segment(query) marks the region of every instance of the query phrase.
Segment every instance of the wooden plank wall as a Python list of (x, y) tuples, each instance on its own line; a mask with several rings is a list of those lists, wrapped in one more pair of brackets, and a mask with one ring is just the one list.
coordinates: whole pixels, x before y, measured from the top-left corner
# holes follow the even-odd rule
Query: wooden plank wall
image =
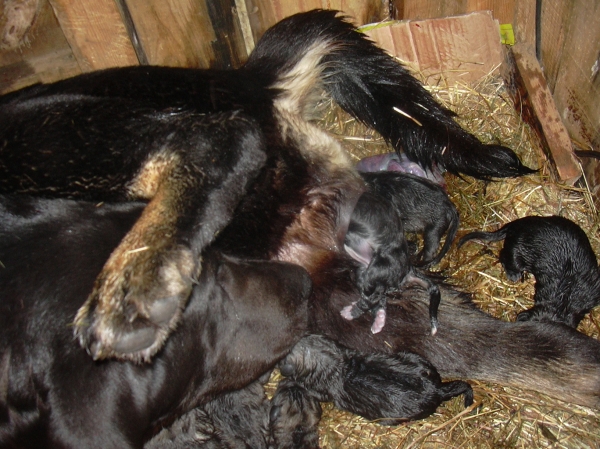
[[(600, 151), (600, 0), (568, 0), (540, 1), (539, 50), (540, 62), (559, 113), (576, 147)], [(425, 19), (466, 13), (478, 9), (489, 9), (500, 23), (512, 23), (518, 41), (525, 44), (534, 55), (536, 50), (536, 0), (507, 1), (497, 0), (446, 0), (434, 1), (412, 0), (393, 0), (398, 19)], [(583, 159), (584, 174), (600, 202), (600, 163), (592, 159)]]
[[(503, 22), (511, 22), (515, 15), (515, 2), (495, 0), (427, 1), (417, 0), (298, 0), (294, 1), (274, 0), (93, 0), (0, 0), (0, 6), (18, 2), (39, 2), (42, 10), (29, 33), (27, 44), (15, 50), (5, 51), (0, 48), (0, 93), (40, 81), (50, 81), (82, 72), (110, 67), (146, 63), (172, 66), (229, 68), (238, 66), (246, 59), (254, 44), (266, 29), (281, 19), (297, 12), (318, 8), (337, 9), (342, 11), (358, 24), (370, 23), (386, 19), (392, 10), (394, 18), (425, 18), (459, 14), (481, 9), (492, 9), (496, 18)], [(124, 15), (123, 9), (130, 14), (130, 23)], [(46, 64), (42, 64), (41, 57), (46, 58)]]
[(297, 0), (293, 1), (277, 0), (240, 0), (236, 3), (243, 3), (247, 12), (249, 22), (252, 32), (252, 36), (255, 42), (263, 34), (266, 29), (283, 18), (299, 12), (306, 11), (318, 8), (339, 10), (346, 14), (355, 24), (360, 25), (384, 20), (389, 17), (390, 5), (388, 1), (374, 0)]
[(85, 72), (111, 67), (124, 66), (137, 64), (137, 57), (116, 3), (112, 0), (94, 0), (92, 9), (83, 1), (75, 0), (49, 0), (63, 32), (78, 63), (81, 70)]
[[(37, 6), (38, 10), (33, 22), (27, 30), (18, 46), (0, 46), (0, 93), (17, 89), (38, 82), (48, 82), (82, 73), (79, 66), (51, 7), (47, 0), (41, 0)], [(10, 14), (9, 8), (20, 5), (14, 5), (5, 0), (0, 0), (0, 19)], [(0, 21), (1, 25), (5, 21)]]
[[(541, 40), (541, 61), (547, 81), (560, 114), (571, 137), (579, 148), (600, 151), (600, 1), (578, 0), (566, 0), (559, 2), (542, 2), (540, 30)], [(588, 182), (593, 185), (600, 203), (600, 162), (590, 159), (583, 159), (583, 165)]]

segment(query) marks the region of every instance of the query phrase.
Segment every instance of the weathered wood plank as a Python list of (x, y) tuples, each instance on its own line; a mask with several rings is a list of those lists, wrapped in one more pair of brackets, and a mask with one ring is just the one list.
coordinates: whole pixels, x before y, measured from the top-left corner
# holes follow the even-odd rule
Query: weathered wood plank
[(217, 68), (238, 67), (246, 57), (243, 34), (235, 11), (235, 0), (125, 0), (134, 22), (139, 39), (150, 64), (171, 66), (204, 68), (213, 67)]
[(513, 24), (516, 42), (527, 45), (527, 50), (535, 54), (536, 38), (536, 0), (519, 0), (515, 6), (514, 17), (512, 21), (509, 22)]
[(293, 1), (271, 0), (245, 0), (248, 19), (253, 32), (254, 41), (257, 41), (268, 28), (282, 19), (299, 12), (307, 11), (318, 8), (323, 9), (332, 9), (341, 11), (352, 21), (357, 25), (384, 20), (388, 17), (388, 1), (374, 0), (297, 0)]
[(553, 94), (556, 104), (567, 127), (572, 136), (591, 145), (596, 149), (600, 149), (600, 3), (579, 1), (571, 12), (569, 29), (565, 39), (562, 53), (557, 71)]
[(402, 3), (402, 12), (398, 18), (404, 20), (419, 20), (460, 15), (472, 12), (487, 10), (491, 11), (495, 19), (502, 23), (513, 23), (515, 15), (516, 2), (512, 0), (509, 1), (505, 0), (404, 0), (401, 2), (395, 1), (396, 9), (400, 9), (398, 3)]
[[(553, 96), (562, 118), (569, 133), (574, 140), (581, 142), (586, 149), (600, 150), (600, 3), (577, 0), (571, 2), (571, 9), (568, 14), (568, 21), (560, 32), (563, 40), (560, 54), (555, 67), (555, 82), (553, 86)], [(596, 198), (600, 205), (600, 165), (597, 160), (583, 160), (585, 173), (593, 191), (597, 191)]]
[(540, 30), (540, 42), (541, 46), (540, 50), (540, 61), (543, 66), (549, 88), (554, 91), (559, 68), (564, 51), (565, 41), (571, 28), (571, 14), (573, 9), (572, 0), (558, 2), (542, 2)]
[(113, 0), (96, 0), (92, 1), (76, 0), (49, 0), (52, 7), (80, 67), (83, 72), (118, 66), (137, 65), (138, 61), (117, 7)]
[(518, 86), (522, 86), (519, 100), (524, 101), (531, 109), (533, 113), (530, 122), (538, 133), (544, 147), (554, 163), (560, 181), (569, 184), (574, 184), (580, 177), (582, 173), (573, 153), (572, 142), (557, 110), (556, 106), (546, 82), (541, 68), (534, 54), (529, 51), (526, 45), (516, 44), (512, 49), (512, 53), (516, 67), (516, 79)]
[(6, 93), (39, 82), (51, 82), (81, 73), (79, 66), (57, 21), (52, 9), (46, 0), (41, 0), (39, 12), (24, 38), (24, 45), (17, 49), (11, 50), (0, 50), (0, 93)]

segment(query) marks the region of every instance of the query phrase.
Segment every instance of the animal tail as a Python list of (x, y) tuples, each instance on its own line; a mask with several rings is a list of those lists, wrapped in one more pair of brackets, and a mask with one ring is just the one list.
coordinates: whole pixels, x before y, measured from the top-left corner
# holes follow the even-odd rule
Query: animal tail
[(465, 295), (443, 286), (439, 317), (440, 326), (436, 335), (431, 337), (427, 310), (429, 297), (424, 290), (414, 289), (400, 293), (396, 300), (388, 300), (386, 325), (379, 334), (369, 333), (370, 320), (365, 316), (348, 322), (334, 312), (353, 300), (354, 293), (336, 291), (329, 302), (319, 302), (312, 318), (315, 332), (320, 332), (343, 346), (359, 351), (392, 353), (406, 351), (417, 353), (435, 366), (442, 377), (446, 377), (478, 380), (537, 391), (571, 403), (600, 408), (600, 342), (564, 325), (550, 322), (508, 322), (499, 320), (477, 309)]
[(497, 230), (491, 232), (481, 231), (477, 231), (469, 233), (463, 236), (459, 241), (457, 245), (457, 249), (463, 246), (462, 245), (471, 240), (481, 240), (489, 242), (496, 242), (505, 239), (507, 234), (507, 227), (505, 226)]
[(501, 145), (486, 145), (462, 128), (454, 119), (455, 114), (437, 103), (433, 97), (409, 71), (334, 11), (314, 10), (284, 19), (265, 33), (248, 60), (246, 67), (272, 79), (270, 86), (281, 91), (280, 104), (296, 112), (302, 112), (310, 103), (311, 93), (323, 89), (344, 109), (357, 119), (380, 133), (399, 153), (403, 152), (413, 161), (428, 169), (436, 165), (454, 174), (465, 174), (481, 179), (513, 177), (529, 174), (535, 171), (523, 165), (513, 151)]
[(447, 231), (445, 240), (443, 245), (436, 256), (426, 265), (431, 266), (438, 264), (442, 259), (448, 252), (455, 238), (460, 224), (460, 220), (459, 215), (457, 209), (453, 207), (448, 211), (451, 216), (451, 225)]

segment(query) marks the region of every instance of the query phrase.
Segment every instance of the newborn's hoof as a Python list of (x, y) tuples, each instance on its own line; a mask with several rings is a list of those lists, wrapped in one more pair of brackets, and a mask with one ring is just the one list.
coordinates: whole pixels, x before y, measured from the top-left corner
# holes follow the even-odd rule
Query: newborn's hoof
[(127, 264), (119, 270), (114, 271), (116, 264), (107, 263), (97, 280), (93, 291), (75, 317), (75, 334), (81, 344), (95, 360), (110, 357), (138, 362), (147, 361), (162, 347), (168, 335), (175, 327), (192, 290), (196, 264), (190, 249), (180, 247), (174, 250), (159, 254), (148, 252), (142, 257), (128, 259)]
[(346, 319), (347, 320), (352, 320), (359, 316), (361, 314), (355, 315), (354, 316), (354, 312), (356, 309), (360, 310), (355, 306), (357, 302), (355, 302), (350, 305), (343, 308), (340, 313), (342, 317)]
[[(375, 317), (371, 327), (371, 332), (374, 334), (378, 333), (382, 330), (385, 325), (386, 318), (386, 314), (385, 307), (380, 307), (374, 313)], [(340, 313), (342, 317), (348, 320), (352, 320), (362, 315), (365, 312), (359, 308), (356, 301), (350, 305), (343, 308)]]
[(375, 318), (372, 324), (371, 328), (371, 332), (374, 334), (381, 332), (381, 331), (385, 325), (386, 317), (386, 312), (384, 308), (380, 308), (376, 311), (375, 316)]
[(534, 310), (532, 309), (528, 309), (517, 314), (516, 321), (524, 322), (525, 321), (530, 321), (533, 319), (534, 315)]

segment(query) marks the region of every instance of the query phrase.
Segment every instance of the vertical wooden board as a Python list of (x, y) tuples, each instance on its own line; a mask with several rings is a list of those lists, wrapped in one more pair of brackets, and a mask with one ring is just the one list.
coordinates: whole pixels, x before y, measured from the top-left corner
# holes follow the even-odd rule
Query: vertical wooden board
[(243, 36), (235, 11), (235, 0), (126, 0), (141, 45), (150, 64), (179, 67), (209, 68), (207, 67), (222, 68), (237, 67), (246, 56)]
[(297, 13), (317, 9), (330, 9), (342, 11), (352, 21), (357, 25), (383, 20), (387, 18), (388, 6), (387, 1), (375, 0), (298, 0), (294, 1), (278, 0), (245, 0), (246, 9), (248, 13), (248, 17), (253, 33), (254, 40), (257, 41), (268, 28), (284, 18)]
[(465, 10), (465, 12), (470, 12), (488, 10), (493, 10), (494, 6), (494, 0), (467, 0)]
[(473, 9), (469, 9), (469, 12), (480, 10), (488, 10), (492, 11), (493, 17), (501, 24), (512, 23), (514, 26), (517, 7), (517, 3), (523, 3), (528, 0), (518, 0), (518, 2), (515, 0), (491, 0), (491, 6), (484, 8)]
[(92, 1), (76, 0), (49, 0), (69, 44), (82, 71), (84, 72), (118, 66), (138, 65), (137, 58), (115, 2), (111, 0), (96, 0)]
[(513, 25), (516, 41), (519, 43), (527, 46), (527, 51), (535, 54), (536, 38), (536, 0), (519, 0), (515, 6), (514, 13), (514, 18), (510, 21)]
[[(438, 17), (457, 15), (462, 13), (466, 10), (465, 6), (458, 3), (466, 3), (464, 2), (456, 2), (443, 0), (439, 1), (421, 0), (405, 0), (404, 5), (403, 20), (422, 20), (432, 18), (440, 18)], [(453, 3), (450, 5), (447, 3)]]
[(564, 50), (565, 41), (572, 28), (571, 19), (571, 14), (574, 6), (572, 0), (565, 0), (558, 2), (542, 2), (541, 19), (540, 27), (541, 49), (540, 61), (544, 69), (549, 88), (553, 91), (555, 86), (562, 57)]
[(50, 5), (46, 0), (41, 0), (38, 14), (25, 36), (26, 44), (15, 50), (0, 50), (0, 94), (4, 93), (39, 82), (51, 82), (81, 73), (80, 69)]
[(432, 18), (438, 18), (459, 15), (477, 11), (482, 11), (487, 10), (492, 11), (494, 18), (501, 23), (513, 23), (516, 5), (516, 0), (404, 0), (401, 2), (395, 0), (396, 9), (400, 8), (399, 3), (402, 3), (402, 13), (400, 18), (404, 20), (420, 20)]
[(569, 26), (565, 39), (561, 56), (558, 65), (553, 95), (560, 113), (571, 135), (576, 139), (590, 145), (596, 149), (600, 149), (600, 2), (589, 2), (581, 0), (575, 3), (570, 15)]
[(317, 8), (322, 8), (322, 0), (298, 0), (294, 1), (268, 0), (245, 0), (248, 13), (248, 17), (253, 34), (254, 41), (257, 42), (267, 29), (284, 18), (299, 12), (311, 10)]
[(236, 0), (207, 0), (207, 7), (212, 26), (215, 31), (216, 39), (211, 45), (215, 58), (211, 62), (210, 66), (214, 68), (236, 68), (246, 61), (248, 55), (244, 40), (244, 36), (239, 19), (236, 13)]
[(140, 43), (150, 65), (207, 68), (214, 55), (209, 44), (217, 39), (211, 24), (205, 2), (190, 0), (127, 0), (126, 4), (131, 14)]

